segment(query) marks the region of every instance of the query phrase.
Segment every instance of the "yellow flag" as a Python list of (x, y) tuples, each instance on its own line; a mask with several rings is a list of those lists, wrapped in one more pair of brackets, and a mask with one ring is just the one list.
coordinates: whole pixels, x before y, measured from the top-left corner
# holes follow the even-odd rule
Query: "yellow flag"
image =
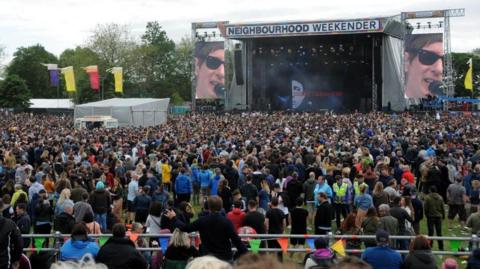
[(472, 91), (473, 91), (473, 68), (472, 59), (471, 57), (467, 63), (469, 66), (469, 67), (465, 76), (465, 80), (464, 83), (465, 89)]
[(115, 81), (115, 92), (118, 93), (123, 93), (123, 68), (121, 67), (113, 67), (111, 70), (112, 74), (113, 73)]
[(61, 69), (61, 73), (64, 74), (66, 85), (66, 91), (69, 92), (75, 92), (76, 90), (76, 89), (73, 66), (69, 66)]
[(341, 256), (346, 256), (344, 245), (344, 244), (343, 240), (338, 240), (338, 241), (334, 243), (331, 247), (331, 249), (338, 253)]

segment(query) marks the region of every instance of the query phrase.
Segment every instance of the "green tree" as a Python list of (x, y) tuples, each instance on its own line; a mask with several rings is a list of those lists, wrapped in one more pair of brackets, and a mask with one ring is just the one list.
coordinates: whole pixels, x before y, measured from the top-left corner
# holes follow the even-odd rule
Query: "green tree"
[(38, 44), (30, 47), (21, 47), (13, 54), (14, 58), (8, 66), (6, 70), (6, 76), (18, 75), (21, 78), (26, 82), (28, 88), (31, 92), (33, 98), (56, 98), (56, 89), (49, 86), (49, 75), (46, 68), (40, 64), (45, 63), (57, 63), (57, 59), (56, 56), (49, 52), (48, 53), (42, 45)]
[(191, 38), (185, 35), (181, 40), (176, 46), (174, 56), (175, 68), (173, 73), (176, 84), (176, 90), (181, 97), (185, 100), (191, 100), (192, 83), (193, 69), (193, 53), (195, 41)]
[(0, 107), (5, 108), (22, 108), (22, 109), (30, 107), (30, 102), (31, 94), (27, 86), (26, 81), (17, 75), (13, 74), (7, 76), (0, 86)]
[[(88, 48), (78, 47), (74, 49), (67, 49), (60, 55), (59, 62), (61, 66), (73, 66), (74, 70), (77, 90), (76, 96), (72, 96), (75, 102), (83, 103), (101, 99), (101, 90), (97, 93), (91, 89), (88, 76), (82, 68), (91, 65), (98, 65), (100, 78), (100, 83), (105, 76), (110, 76), (110, 74), (105, 72), (106, 68), (95, 52)], [(67, 96), (64, 85), (66, 84), (62, 83), (61, 91), (63, 96)]]
[(468, 69), (467, 61), (472, 57), (473, 65), (473, 78), (474, 88), (473, 92), (474, 96), (479, 96), (480, 76), (480, 56), (475, 55), (471, 53), (452, 53), (452, 60), (454, 71), (453, 77), (455, 86), (455, 96), (471, 96), (472, 94), (471, 90), (466, 90), (464, 86), (465, 75)]
[[(135, 86), (136, 85), (135, 80), (134, 70), (137, 64), (141, 59), (136, 58), (137, 55), (134, 53), (138, 46), (135, 41), (129, 29), (126, 25), (121, 25), (113, 23), (108, 24), (97, 25), (86, 46), (98, 55), (100, 61), (99, 65), (106, 69), (107, 68), (111, 68), (116, 66), (123, 67), (124, 90), (125, 96), (130, 96), (137, 93)], [(104, 82), (105, 88), (105, 98), (114, 97), (113, 76), (107, 75)]]
[(169, 97), (173, 92), (175, 88), (173, 84), (175, 63), (174, 59), (175, 47), (175, 43), (169, 39), (166, 33), (162, 28), (159, 23), (155, 21), (156, 22), (148, 22), (146, 26), (146, 30), (141, 39), (141, 44), (135, 52), (135, 58), (138, 60), (135, 66), (135, 78), (140, 91), (143, 95), (151, 97)]

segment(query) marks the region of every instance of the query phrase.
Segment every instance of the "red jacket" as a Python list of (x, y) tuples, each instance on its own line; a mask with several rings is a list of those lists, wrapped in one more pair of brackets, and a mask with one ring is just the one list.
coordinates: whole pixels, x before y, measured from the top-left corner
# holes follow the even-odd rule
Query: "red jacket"
[(237, 229), (243, 226), (243, 220), (245, 216), (245, 212), (241, 211), (241, 209), (237, 208), (233, 208), (227, 215), (227, 219), (228, 219), (233, 223), (235, 231), (239, 230)]

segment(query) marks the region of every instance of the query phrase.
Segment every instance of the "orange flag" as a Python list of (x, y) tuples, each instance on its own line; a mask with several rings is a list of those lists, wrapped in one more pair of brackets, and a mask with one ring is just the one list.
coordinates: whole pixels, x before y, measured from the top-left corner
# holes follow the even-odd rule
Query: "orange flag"
[(284, 253), (286, 253), (288, 249), (288, 238), (278, 238), (277, 240), (280, 245), (283, 252)]

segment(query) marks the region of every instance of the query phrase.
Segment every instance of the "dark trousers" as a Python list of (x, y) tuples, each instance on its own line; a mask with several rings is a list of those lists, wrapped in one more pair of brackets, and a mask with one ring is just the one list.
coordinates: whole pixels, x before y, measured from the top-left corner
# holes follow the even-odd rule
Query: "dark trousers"
[(334, 203), (336, 223), (337, 230), (339, 230), (341, 226), (341, 217), (342, 215), (345, 219), (349, 212), (349, 205), (347, 204)]
[[(271, 248), (275, 248), (279, 249), (282, 248), (276, 239), (271, 239), (269, 240), (268, 241), (268, 247)], [(283, 260), (283, 252), (280, 250), (280, 251), (276, 253), (278, 259), (281, 263)]]
[[(428, 233), (429, 236), (433, 236), (434, 234), (434, 230), (435, 228), (436, 236), (442, 236), (442, 219), (439, 217), (427, 217), (427, 221)], [(443, 250), (443, 242), (442, 240), (438, 240), (438, 246), (440, 250)], [(433, 241), (432, 239), (431, 245), (433, 245)]]

